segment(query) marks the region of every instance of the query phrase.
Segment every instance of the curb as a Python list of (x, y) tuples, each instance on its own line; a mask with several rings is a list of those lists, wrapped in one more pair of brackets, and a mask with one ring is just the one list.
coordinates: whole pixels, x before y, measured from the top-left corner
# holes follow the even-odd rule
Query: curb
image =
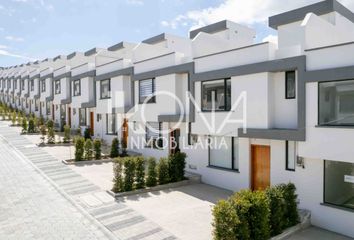
[(62, 160), (62, 164), (63, 163), (66, 165), (79, 165), (77, 166), (84, 165), (89, 165), (105, 163), (114, 162), (114, 160), (112, 159), (97, 160), (93, 160), (77, 161), (72, 160), (74, 159), (71, 159), (67, 160)]

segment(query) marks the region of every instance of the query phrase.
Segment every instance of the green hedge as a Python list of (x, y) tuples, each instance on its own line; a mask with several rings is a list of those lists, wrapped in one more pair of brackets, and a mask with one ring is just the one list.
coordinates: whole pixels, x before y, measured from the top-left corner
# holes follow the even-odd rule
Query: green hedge
[(286, 228), (296, 225), (299, 221), (299, 217), (297, 209), (297, 200), (296, 189), (293, 183), (282, 184), (269, 188), (265, 191), (260, 191), (242, 190), (226, 200), (219, 201), (213, 208), (213, 235), (215, 240), (247, 239), (258, 240), (268, 239), (272, 236), (278, 235)]
[(85, 139), (82, 137), (76, 137), (75, 140), (75, 161), (82, 161), (84, 156), (84, 149)]

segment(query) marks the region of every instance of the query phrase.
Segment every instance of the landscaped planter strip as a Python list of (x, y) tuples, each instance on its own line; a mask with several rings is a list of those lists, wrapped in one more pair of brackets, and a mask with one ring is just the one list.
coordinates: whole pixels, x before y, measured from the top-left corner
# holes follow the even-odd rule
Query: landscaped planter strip
[(89, 164), (106, 163), (112, 162), (115, 160), (113, 159), (94, 160), (90, 160), (76, 161), (74, 159), (70, 159), (68, 160), (62, 160), (62, 162), (66, 165), (82, 165)]

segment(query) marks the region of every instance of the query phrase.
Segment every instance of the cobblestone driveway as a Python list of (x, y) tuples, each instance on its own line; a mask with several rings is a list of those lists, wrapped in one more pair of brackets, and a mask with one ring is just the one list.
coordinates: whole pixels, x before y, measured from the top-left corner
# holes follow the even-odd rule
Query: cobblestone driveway
[(116, 201), (102, 190), (46, 152), (33, 144), (12, 128), (8, 128), (8, 122), (0, 122), (0, 239), (106, 239), (137, 240), (141, 239), (152, 240), (171, 240), (176, 238), (156, 224), (145, 218), (137, 212), (123, 204)]

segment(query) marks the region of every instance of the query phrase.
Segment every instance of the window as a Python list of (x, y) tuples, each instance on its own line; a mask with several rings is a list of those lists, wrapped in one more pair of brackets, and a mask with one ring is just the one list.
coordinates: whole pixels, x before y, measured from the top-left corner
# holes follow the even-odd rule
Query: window
[(354, 164), (352, 163), (329, 161), (325, 160), (324, 163), (324, 202), (330, 204), (343, 207), (348, 208), (354, 209)]
[(221, 79), (223, 80), (218, 80), (208, 81), (202, 82), (202, 110), (205, 111), (229, 111), (231, 108), (231, 79)]
[(11, 88), (11, 80), (9, 80), (9, 84), (8, 88)]
[(41, 92), (45, 92), (46, 90), (46, 84), (45, 80), (42, 80), (41, 83)]
[(38, 111), (39, 107), (39, 99), (35, 99), (35, 111)]
[(291, 171), (295, 171), (296, 161), (296, 143), (292, 141), (286, 141), (286, 170)]
[(105, 99), (110, 98), (111, 92), (110, 93), (111, 89), (110, 84), (110, 79), (105, 79), (107, 80), (101, 80), (100, 83), (100, 97), (101, 99)]
[(14, 80), (14, 89), (17, 89), (17, 80)]
[(286, 89), (286, 99), (294, 99), (296, 96), (296, 76), (295, 71), (289, 71), (285, 73), (286, 77), (285, 81)]
[(60, 79), (58, 80), (56, 80), (54, 84), (55, 84), (55, 94), (60, 94), (61, 92), (61, 84)]
[(162, 142), (161, 133), (162, 123), (158, 122), (148, 122), (147, 121), (145, 130), (146, 132), (146, 147), (155, 148), (162, 148), (163, 146)]
[(319, 106), (319, 114), (318, 112), (319, 125), (336, 126), (354, 126), (354, 80), (345, 80), (347, 81), (324, 82), (319, 83), (319, 94), (318, 92), (319, 100), (318, 99)]
[(81, 94), (81, 83), (79, 78), (77, 81), (76, 79), (73, 83), (73, 88), (74, 90), (73, 95), (76, 96), (80, 96)]
[(112, 134), (112, 135), (117, 133), (116, 130), (116, 115), (114, 114), (106, 114), (106, 128), (107, 134)]
[(31, 79), (30, 82), (30, 91), (34, 91), (34, 79)]
[(149, 98), (150, 99), (146, 102), (149, 103), (155, 103), (156, 101), (154, 94), (155, 92), (155, 80), (154, 78), (152, 79), (140, 80), (139, 83), (139, 102), (140, 104), (144, 102), (145, 100), (145, 99)]
[(214, 167), (225, 169), (234, 170), (238, 171), (238, 138), (230, 137), (209, 137), (209, 166)]
[(86, 120), (86, 109), (84, 108), (80, 108), (79, 111), (79, 120), (80, 126), (85, 126), (87, 125)]
[(50, 101), (48, 102), (46, 102), (46, 114), (49, 115), (51, 114), (51, 108), (52, 102)]

